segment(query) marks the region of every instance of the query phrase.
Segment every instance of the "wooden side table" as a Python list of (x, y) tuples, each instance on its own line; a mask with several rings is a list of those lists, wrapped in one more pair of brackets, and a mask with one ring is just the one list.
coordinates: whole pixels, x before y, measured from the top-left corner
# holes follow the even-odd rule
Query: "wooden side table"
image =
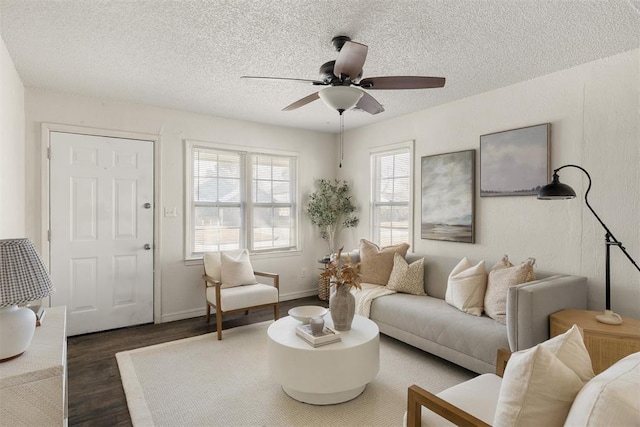
[(550, 336), (554, 337), (565, 332), (575, 324), (580, 328), (587, 349), (591, 358), (594, 371), (597, 374), (605, 370), (619, 360), (630, 354), (640, 351), (640, 321), (632, 318), (623, 317), (623, 323), (619, 325), (610, 325), (596, 321), (596, 316), (602, 312), (571, 309), (566, 309), (555, 313), (550, 316)]

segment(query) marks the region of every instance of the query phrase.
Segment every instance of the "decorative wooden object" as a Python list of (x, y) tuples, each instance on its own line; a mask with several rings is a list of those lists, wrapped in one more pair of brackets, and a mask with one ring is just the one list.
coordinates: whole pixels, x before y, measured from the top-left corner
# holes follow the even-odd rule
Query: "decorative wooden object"
[(582, 332), (585, 344), (591, 358), (595, 374), (602, 372), (621, 359), (630, 354), (640, 351), (640, 321), (632, 318), (623, 317), (623, 323), (619, 325), (611, 325), (598, 322), (595, 317), (602, 312), (571, 309), (566, 309), (555, 313), (550, 316), (550, 336), (553, 337), (562, 334), (576, 324)]

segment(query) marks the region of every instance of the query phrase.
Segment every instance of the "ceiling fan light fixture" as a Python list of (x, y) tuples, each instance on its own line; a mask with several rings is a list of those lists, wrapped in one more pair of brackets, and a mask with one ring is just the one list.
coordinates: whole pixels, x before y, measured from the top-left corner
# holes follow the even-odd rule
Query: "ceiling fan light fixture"
[(329, 108), (333, 110), (344, 111), (354, 107), (363, 95), (363, 91), (358, 88), (347, 86), (332, 86), (321, 90), (318, 94), (319, 96)]

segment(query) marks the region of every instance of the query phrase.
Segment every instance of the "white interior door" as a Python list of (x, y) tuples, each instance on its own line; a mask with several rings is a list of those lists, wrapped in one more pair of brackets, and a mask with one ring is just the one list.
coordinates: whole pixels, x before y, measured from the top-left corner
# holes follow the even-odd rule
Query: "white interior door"
[(153, 322), (153, 142), (136, 140), (58, 132), (50, 132), (50, 226), (51, 230), (50, 251), (51, 278), (57, 290), (52, 296), (52, 305), (67, 305), (67, 334), (74, 335), (145, 323)]

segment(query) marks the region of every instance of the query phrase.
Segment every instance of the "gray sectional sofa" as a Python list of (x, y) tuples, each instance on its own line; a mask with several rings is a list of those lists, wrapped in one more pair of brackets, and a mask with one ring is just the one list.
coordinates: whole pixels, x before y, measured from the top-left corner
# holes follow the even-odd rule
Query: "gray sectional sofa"
[[(424, 257), (424, 284), (427, 297), (400, 293), (378, 297), (371, 304), (370, 317), (378, 326), (382, 333), (478, 373), (495, 373), (497, 348), (509, 348), (512, 352), (529, 348), (549, 338), (549, 315), (565, 308), (586, 309), (587, 299), (586, 277), (535, 271), (536, 280), (510, 288), (507, 295), (507, 323), (502, 324), (485, 315), (478, 317), (463, 312), (445, 302), (445, 295), (449, 273), (461, 259), (456, 258), (408, 253), (405, 258), (408, 264)], [(359, 262), (359, 251), (350, 252), (352, 262)], [(494, 264), (486, 263), (488, 270)]]

